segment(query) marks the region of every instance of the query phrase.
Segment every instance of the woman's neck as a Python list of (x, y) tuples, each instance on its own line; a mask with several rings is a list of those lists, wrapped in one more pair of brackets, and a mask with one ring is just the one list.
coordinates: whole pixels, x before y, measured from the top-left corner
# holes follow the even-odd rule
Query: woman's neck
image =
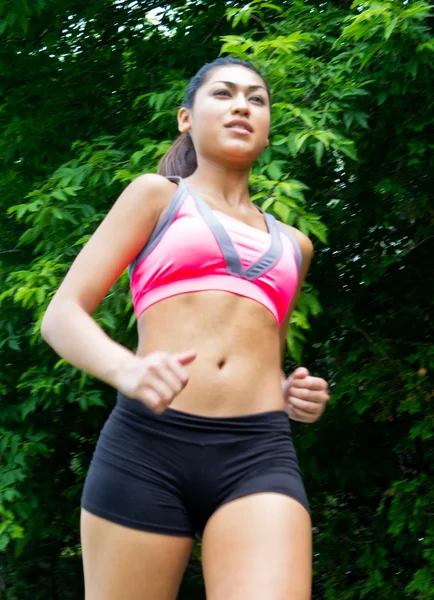
[(248, 184), (250, 169), (243, 168), (238, 170), (219, 165), (205, 163), (199, 165), (195, 172), (189, 177), (185, 179), (198, 193), (207, 194), (217, 201), (228, 206), (233, 209), (251, 208), (251, 202), (248, 188)]

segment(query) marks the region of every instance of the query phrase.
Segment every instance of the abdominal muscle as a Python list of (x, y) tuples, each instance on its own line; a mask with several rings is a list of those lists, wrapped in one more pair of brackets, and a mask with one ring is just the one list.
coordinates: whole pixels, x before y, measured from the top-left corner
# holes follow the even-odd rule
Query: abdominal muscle
[(152, 305), (141, 314), (138, 323), (139, 341), (137, 355), (144, 356), (156, 351), (181, 352), (193, 349), (198, 353), (196, 359), (185, 367), (189, 373), (188, 385), (172, 400), (171, 408), (199, 415), (213, 417), (229, 417), (283, 409), (284, 401), (281, 388), (280, 369), (280, 346), (278, 326), (272, 314), (258, 302), (227, 292), (207, 290), (174, 296)]

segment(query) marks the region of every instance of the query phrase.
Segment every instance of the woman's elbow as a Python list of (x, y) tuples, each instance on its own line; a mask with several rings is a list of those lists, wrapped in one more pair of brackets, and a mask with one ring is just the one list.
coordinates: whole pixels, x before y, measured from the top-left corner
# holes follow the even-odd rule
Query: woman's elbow
[(63, 303), (56, 301), (53, 297), (53, 299), (48, 306), (44, 314), (41, 322), (40, 331), (41, 336), (46, 343), (50, 344), (50, 339), (54, 328), (58, 329), (62, 322), (66, 317), (67, 312), (66, 307)]
[(40, 327), (40, 334), (43, 340), (49, 344), (50, 332), (52, 325), (53, 319), (51, 305), (49, 305), (43, 316)]

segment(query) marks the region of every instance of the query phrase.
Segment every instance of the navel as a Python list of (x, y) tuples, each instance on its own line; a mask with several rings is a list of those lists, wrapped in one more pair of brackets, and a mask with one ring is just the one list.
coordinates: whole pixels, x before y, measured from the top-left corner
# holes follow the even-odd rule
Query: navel
[(218, 361), (217, 365), (220, 370), (225, 366), (226, 362), (226, 358), (222, 358)]

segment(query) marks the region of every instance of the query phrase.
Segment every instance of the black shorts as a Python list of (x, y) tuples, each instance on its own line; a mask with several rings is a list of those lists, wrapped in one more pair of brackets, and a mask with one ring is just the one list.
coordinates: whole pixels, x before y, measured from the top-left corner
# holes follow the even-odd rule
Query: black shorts
[(142, 403), (118, 393), (117, 403), (101, 431), (86, 479), (80, 505), (89, 512), (119, 524), (141, 530), (166, 534), (186, 536), (202, 535), (206, 522), (216, 509), (234, 499), (260, 492), (279, 492), (295, 499), (310, 511), (290, 433), (289, 419), (285, 411), (272, 411), (243, 416), (223, 418), (202, 417), (168, 408), (162, 415), (156, 415)]

